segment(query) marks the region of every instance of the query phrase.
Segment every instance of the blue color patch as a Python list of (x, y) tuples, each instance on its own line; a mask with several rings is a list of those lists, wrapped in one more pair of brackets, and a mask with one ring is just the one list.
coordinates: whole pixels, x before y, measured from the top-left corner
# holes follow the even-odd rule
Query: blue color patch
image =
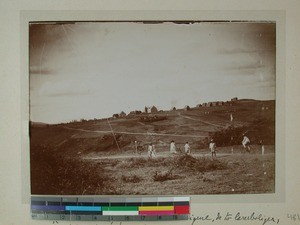
[(100, 206), (66, 206), (66, 210), (69, 211), (102, 211), (102, 207)]

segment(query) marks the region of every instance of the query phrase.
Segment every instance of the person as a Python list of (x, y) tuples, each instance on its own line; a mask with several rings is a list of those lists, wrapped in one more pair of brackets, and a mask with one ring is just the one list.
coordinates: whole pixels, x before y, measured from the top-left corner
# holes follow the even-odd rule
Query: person
[(250, 152), (250, 139), (244, 134), (243, 133), (243, 137), (242, 144), (243, 146), (246, 151)]
[(155, 145), (152, 145), (152, 157), (155, 157), (156, 155), (156, 150)]
[(177, 153), (176, 150), (175, 142), (172, 140), (170, 144), (170, 153)]
[(216, 144), (212, 138), (209, 144), (209, 148), (211, 151), (211, 156), (213, 160), (214, 155), (216, 159)]
[(263, 140), (260, 140), (259, 144), (261, 145), (261, 150), (263, 156), (265, 151)]
[(148, 158), (150, 158), (151, 159), (153, 155), (153, 146), (151, 142), (148, 147)]
[(188, 154), (189, 156), (190, 152), (190, 147), (188, 143), (187, 141), (185, 145), (184, 144), (185, 154)]

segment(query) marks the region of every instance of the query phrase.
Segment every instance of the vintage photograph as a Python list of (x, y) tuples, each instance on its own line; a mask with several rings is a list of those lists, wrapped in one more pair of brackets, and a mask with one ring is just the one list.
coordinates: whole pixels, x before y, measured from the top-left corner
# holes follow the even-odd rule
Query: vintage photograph
[(46, 195), (166, 195), (255, 194), (275, 193), (275, 150), (276, 26), (276, 22), (244, 21), (124, 21), (68, 22), (60, 21), (55, 22), (30, 22), (29, 27), (29, 117), (31, 194)]

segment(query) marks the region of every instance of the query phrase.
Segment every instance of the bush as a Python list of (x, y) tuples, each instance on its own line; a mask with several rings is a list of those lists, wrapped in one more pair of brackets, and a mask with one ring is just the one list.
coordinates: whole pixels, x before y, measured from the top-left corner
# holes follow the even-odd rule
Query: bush
[(108, 176), (102, 165), (85, 162), (75, 158), (66, 157), (56, 152), (49, 152), (49, 149), (45, 148), (35, 149), (36, 150), (31, 149), (31, 155), (30, 159), (31, 163), (31, 193), (34, 194), (61, 195), (73, 195), (96, 194), (103, 194), (110, 191), (113, 178)]
[(172, 169), (169, 169), (169, 170), (165, 172), (161, 172), (155, 171), (155, 172), (153, 176), (153, 180), (156, 181), (161, 182), (169, 180), (175, 179), (175, 177), (172, 172)]
[(122, 176), (121, 178), (123, 182), (130, 183), (137, 183), (141, 181), (142, 179), (142, 178), (136, 175), (131, 175), (127, 176), (123, 175)]
[(207, 158), (203, 157), (198, 159), (193, 157), (189, 155), (182, 155), (184, 156), (180, 156), (176, 159), (175, 164), (174, 166), (177, 168), (195, 171), (200, 172), (206, 172), (216, 170), (222, 170), (228, 168), (228, 167), (227, 163), (217, 160), (212, 160), (209, 158)]
[(140, 122), (155, 122), (165, 120), (168, 118), (165, 116), (143, 116), (139, 118)]
[(275, 145), (275, 121), (270, 119), (259, 119), (254, 121), (249, 125), (246, 126), (236, 127), (231, 126), (226, 129), (223, 129), (219, 131), (209, 134), (209, 138), (205, 138), (205, 143), (208, 145), (210, 139), (214, 139), (217, 145), (218, 146), (241, 145), (243, 138), (243, 134), (246, 132), (252, 144), (260, 144), (261, 139), (264, 144)]

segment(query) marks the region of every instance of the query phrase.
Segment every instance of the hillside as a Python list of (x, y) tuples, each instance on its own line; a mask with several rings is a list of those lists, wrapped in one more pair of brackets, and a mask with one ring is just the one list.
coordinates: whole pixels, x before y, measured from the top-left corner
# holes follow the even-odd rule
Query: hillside
[[(178, 147), (182, 147), (187, 140), (193, 149), (200, 150), (206, 146), (207, 138), (216, 132), (225, 130), (229, 127), (249, 129), (247, 126), (254, 126), (256, 121), (268, 121), (268, 126), (275, 128), (275, 101), (238, 100), (231, 103), (233, 105), (191, 108), (191, 110), (186, 111), (182, 109), (177, 110), (128, 116), (124, 118), (112, 118), (86, 121), (44, 126), (31, 126), (30, 142), (32, 151), (45, 146), (50, 151), (63, 151), (72, 154), (95, 153), (104, 154), (118, 152), (135, 151), (135, 140), (141, 146), (145, 146), (152, 142), (158, 151), (162, 151), (167, 150), (170, 142), (174, 140)], [(234, 118), (231, 122), (231, 114)], [(115, 136), (111, 135), (113, 130)], [(242, 133), (248, 130), (241, 130)], [(117, 147), (115, 139), (118, 143)]]
[[(30, 128), (30, 146), (31, 190), (32, 194), (64, 195), (75, 194), (157, 194), (216, 194), (238, 193), (274, 193), (275, 153), (274, 144), (275, 140), (275, 101), (265, 101), (240, 100), (226, 106), (203, 107), (193, 108), (188, 111), (182, 110), (164, 111), (156, 113), (133, 115), (122, 118), (112, 118), (53, 125), (46, 125), (32, 122)], [(242, 135), (245, 131), (254, 146), (249, 154), (241, 147)], [(214, 138), (217, 144), (217, 158), (212, 161), (208, 145), (209, 138)], [(152, 142), (156, 148), (156, 157), (148, 158), (147, 147)], [(169, 145), (171, 140), (175, 141), (178, 154), (169, 154)], [(183, 146), (187, 140), (191, 147), (191, 155), (183, 155)], [(256, 145), (262, 138), (265, 142), (265, 154), (261, 155), (261, 148)], [(139, 147), (136, 149), (136, 142)]]

